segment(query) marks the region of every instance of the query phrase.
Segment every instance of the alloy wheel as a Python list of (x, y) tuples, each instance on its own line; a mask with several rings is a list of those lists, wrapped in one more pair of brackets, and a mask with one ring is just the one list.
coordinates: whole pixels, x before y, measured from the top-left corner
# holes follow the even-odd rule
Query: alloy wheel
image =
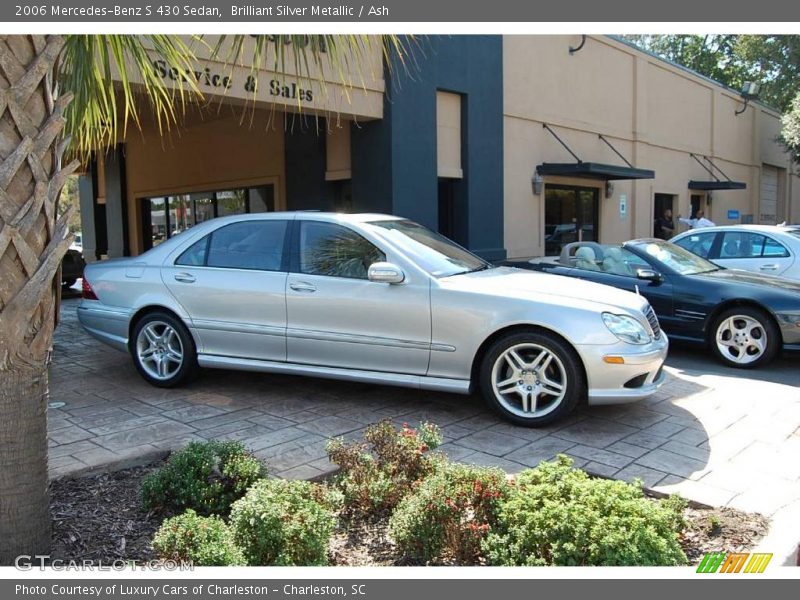
[(493, 391), (499, 403), (508, 411), (523, 418), (541, 417), (555, 410), (561, 403), (567, 391), (567, 377), (565, 367), (557, 355), (544, 346), (532, 343), (522, 343), (510, 347), (500, 354), (493, 367), (491, 377)]
[(139, 363), (144, 371), (151, 377), (159, 381), (165, 381), (175, 376), (183, 364), (184, 356), (184, 348), (179, 334), (171, 325), (162, 321), (152, 321), (143, 327), (139, 333), (136, 343), (136, 352)]
[(750, 316), (744, 315), (733, 315), (720, 322), (716, 332), (716, 340), (717, 348), (722, 356), (727, 360), (733, 363), (743, 365), (753, 363), (762, 357), (768, 348), (768, 338), (766, 330), (762, 323)]

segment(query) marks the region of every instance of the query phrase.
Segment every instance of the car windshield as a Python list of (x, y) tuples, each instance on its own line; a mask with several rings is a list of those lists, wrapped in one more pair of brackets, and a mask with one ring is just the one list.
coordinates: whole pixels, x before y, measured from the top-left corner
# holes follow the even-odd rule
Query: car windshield
[(445, 237), (409, 220), (382, 220), (365, 223), (365, 225), (377, 229), (378, 233), (389, 239), (397, 242), (415, 261), (422, 268), (435, 277), (443, 277), (491, 268), (491, 264), (458, 245)]
[(665, 241), (651, 240), (637, 244), (638, 248), (652, 258), (676, 272), (682, 275), (691, 275), (719, 270), (717, 266), (705, 259), (675, 244)]

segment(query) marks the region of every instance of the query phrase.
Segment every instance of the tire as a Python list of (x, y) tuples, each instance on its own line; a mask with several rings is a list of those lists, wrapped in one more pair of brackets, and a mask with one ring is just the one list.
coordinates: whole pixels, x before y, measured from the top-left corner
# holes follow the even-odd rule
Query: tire
[(746, 307), (736, 307), (723, 311), (715, 320), (709, 334), (709, 343), (714, 354), (722, 363), (730, 367), (747, 369), (760, 367), (773, 360), (782, 346), (782, 338), (779, 330), (769, 315), (760, 308)]
[(574, 350), (560, 338), (548, 333), (536, 331), (521, 331), (504, 335), (492, 344), (483, 357), (480, 368), (480, 387), (485, 400), (490, 407), (506, 419), (516, 424), (529, 427), (540, 427), (564, 418), (571, 413), (586, 392), (586, 381), (580, 360)]
[(131, 340), (130, 350), (136, 369), (144, 379), (154, 386), (165, 388), (175, 387), (191, 380), (198, 370), (195, 344), (185, 325), (177, 318), (166, 312), (154, 312), (146, 315), (135, 324)]

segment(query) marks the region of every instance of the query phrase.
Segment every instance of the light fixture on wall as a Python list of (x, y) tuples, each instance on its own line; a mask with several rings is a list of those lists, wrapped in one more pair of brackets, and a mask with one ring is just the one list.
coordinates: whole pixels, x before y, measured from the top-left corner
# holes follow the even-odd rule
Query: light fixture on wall
[(605, 189), (605, 197), (608, 198), (612, 198), (614, 193), (614, 184), (611, 180), (607, 180), (606, 182)]
[(760, 84), (753, 82), (745, 82), (741, 88), (740, 95), (744, 100), (744, 104), (742, 108), (735, 111), (735, 115), (739, 115), (745, 112), (750, 101), (758, 98), (760, 91)]
[(532, 190), (534, 195), (538, 196), (542, 194), (543, 188), (543, 179), (536, 169), (532, 178)]

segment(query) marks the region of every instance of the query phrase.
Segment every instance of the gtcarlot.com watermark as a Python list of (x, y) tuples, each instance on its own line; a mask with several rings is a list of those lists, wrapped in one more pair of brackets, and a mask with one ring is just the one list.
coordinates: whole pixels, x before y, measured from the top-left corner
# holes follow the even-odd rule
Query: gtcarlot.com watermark
[(68, 560), (53, 558), (48, 555), (19, 555), (14, 562), (14, 566), (19, 570), (28, 571), (37, 569), (41, 570), (70, 571), (109, 571), (138, 570), (187, 571), (194, 569), (194, 565), (188, 562), (171, 560), (161, 560), (141, 561), (126, 559), (119, 559), (110, 561), (92, 560)]

